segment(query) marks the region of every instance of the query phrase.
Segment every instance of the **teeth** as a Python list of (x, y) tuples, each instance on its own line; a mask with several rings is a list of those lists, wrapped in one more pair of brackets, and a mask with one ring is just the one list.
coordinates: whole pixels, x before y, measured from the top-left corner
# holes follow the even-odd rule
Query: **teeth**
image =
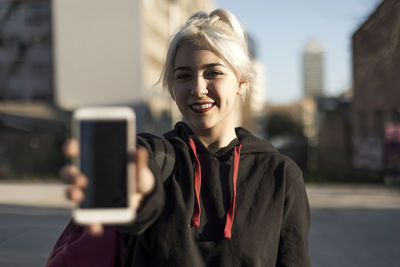
[(212, 107), (212, 104), (203, 104), (199, 105), (192, 105), (192, 108), (196, 110), (201, 110), (206, 109)]

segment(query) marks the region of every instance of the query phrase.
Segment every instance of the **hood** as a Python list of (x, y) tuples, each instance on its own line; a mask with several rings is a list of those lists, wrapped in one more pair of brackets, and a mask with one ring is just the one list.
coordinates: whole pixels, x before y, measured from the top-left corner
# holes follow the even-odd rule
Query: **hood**
[[(239, 143), (242, 144), (241, 154), (267, 153), (279, 153), (272, 145), (270, 142), (261, 139), (255, 136), (251, 132), (241, 127), (235, 128), (235, 130), (238, 140), (234, 140), (227, 146), (219, 150), (214, 154), (221, 154), (230, 153), (235, 146)], [(198, 153), (210, 153), (204, 145), (203, 145), (195, 134), (187, 124), (183, 122), (179, 122), (175, 125), (174, 129), (163, 136), (169, 137), (175, 136), (172, 132), (177, 132), (179, 137), (183, 138), (187, 144), (190, 137), (195, 140), (198, 146)]]
[[(226, 221), (223, 236), (228, 239), (230, 239), (232, 235), (232, 227), (234, 222), (235, 210), (235, 203), (237, 192), (237, 181), (239, 169), (240, 158), (242, 154), (251, 154), (271, 152), (272, 153), (278, 153), (269, 142), (261, 140), (243, 128), (236, 128), (236, 134), (238, 138), (234, 140), (227, 146), (212, 154), (220, 158), (223, 157), (227, 159), (233, 154), (233, 174), (232, 178), (233, 190), (233, 197), (228, 211), (226, 215)], [(165, 137), (174, 139), (179, 142), (185, 142), (191, 149), (194, 160), (194, 178), (195, 204), (191, 224), (194, 227), (200, 227), (201, 207), (200, 201), (202, 178), (201, 162), (197, 156), (201, 154), (211, 154), (208, 150), (197, 137), (187, 124), (180, 122), (175, 125), (174, 130), (164, 135)]]

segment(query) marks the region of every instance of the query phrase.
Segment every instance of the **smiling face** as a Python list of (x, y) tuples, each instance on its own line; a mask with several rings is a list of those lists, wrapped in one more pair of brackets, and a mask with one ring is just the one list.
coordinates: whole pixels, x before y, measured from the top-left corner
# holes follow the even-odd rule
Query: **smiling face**
[(186, 119), (194, 132), (199, 133), (206, 130), (216, 130), (222, 135), (226, 130), (230, 131), (234, 130), (234, 122), (235, 102), (238, 97), (245, 88), (247, 84), (244, 82), (239, 82), (234, 73), (223, 60), (211, 51), (201, 47), (192, 45), (183, 45), (178, 51), (175, 58), (174, 67), (173, 90), (178, 108)]

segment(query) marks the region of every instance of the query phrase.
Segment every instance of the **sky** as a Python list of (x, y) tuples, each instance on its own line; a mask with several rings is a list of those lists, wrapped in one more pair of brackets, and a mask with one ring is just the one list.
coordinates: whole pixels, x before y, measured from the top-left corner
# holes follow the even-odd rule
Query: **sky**
[(216, 0), (216, 8), (224, 8), (236, 15), (256, 43), (256, 52), (259, 59), (266, 67), (266, 79), (265, 100), (277, 104), (287, 104), (300, 99), (303, 95), (302, 74), (301, 66), (302, 62), (302, 52), (308, 40), (316, 40), (320, 42), (324, 50), (324, 91), (326, 96), (337, 96), (352, 87), (351, 46), (351, 36), (383, 0), (253, 0)]

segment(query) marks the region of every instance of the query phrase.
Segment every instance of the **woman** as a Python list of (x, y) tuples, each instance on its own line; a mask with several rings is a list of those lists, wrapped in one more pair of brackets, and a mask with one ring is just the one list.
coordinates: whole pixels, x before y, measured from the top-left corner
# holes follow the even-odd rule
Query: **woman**
[[(290, 159), (281, 155), (267, 142), (257, 138), (243, 128), (234, 128), (235, 102), (241, 100), (253, 78), (251, 63), (248, 55), (246, 35), (238, 20), (226, 10), (219, 9), (209, 13), (195, 13), (173, 38), (170, 44), (162, 77), (163, 84), (177, 104), (186, 121), (176, 124), (175, 129), (163, 135), (174, 148), (175, 164), (172, 173), (165, 179), (155, 159), (155, 137), (149, 135), (139, 136), (138, 144), (145, 149), (139, 149), (136, 156), (138, 167), (138, 185), (136, 200), (138, 212), (134, 223), (119, 230), (136, 237), (135, 244), (127, 248), (126, 259), (134, 266), (310, 266), (308, 251), (308, 235), (310, 219), (310, 211), (301, 171)], [(84, 197), (81, 189), (86, 183), (86, 179), (75, 167), (67, 167), (62, 175), (73, 183), (68, 192), (70, 199), (80, 202)], [(76, 155), (76, 145), (72, 141), (67, 147), (66, 154), (70, 156)], [(91, 230), (94, 235), (102, 231), (101, 225), (92, 225)]]

